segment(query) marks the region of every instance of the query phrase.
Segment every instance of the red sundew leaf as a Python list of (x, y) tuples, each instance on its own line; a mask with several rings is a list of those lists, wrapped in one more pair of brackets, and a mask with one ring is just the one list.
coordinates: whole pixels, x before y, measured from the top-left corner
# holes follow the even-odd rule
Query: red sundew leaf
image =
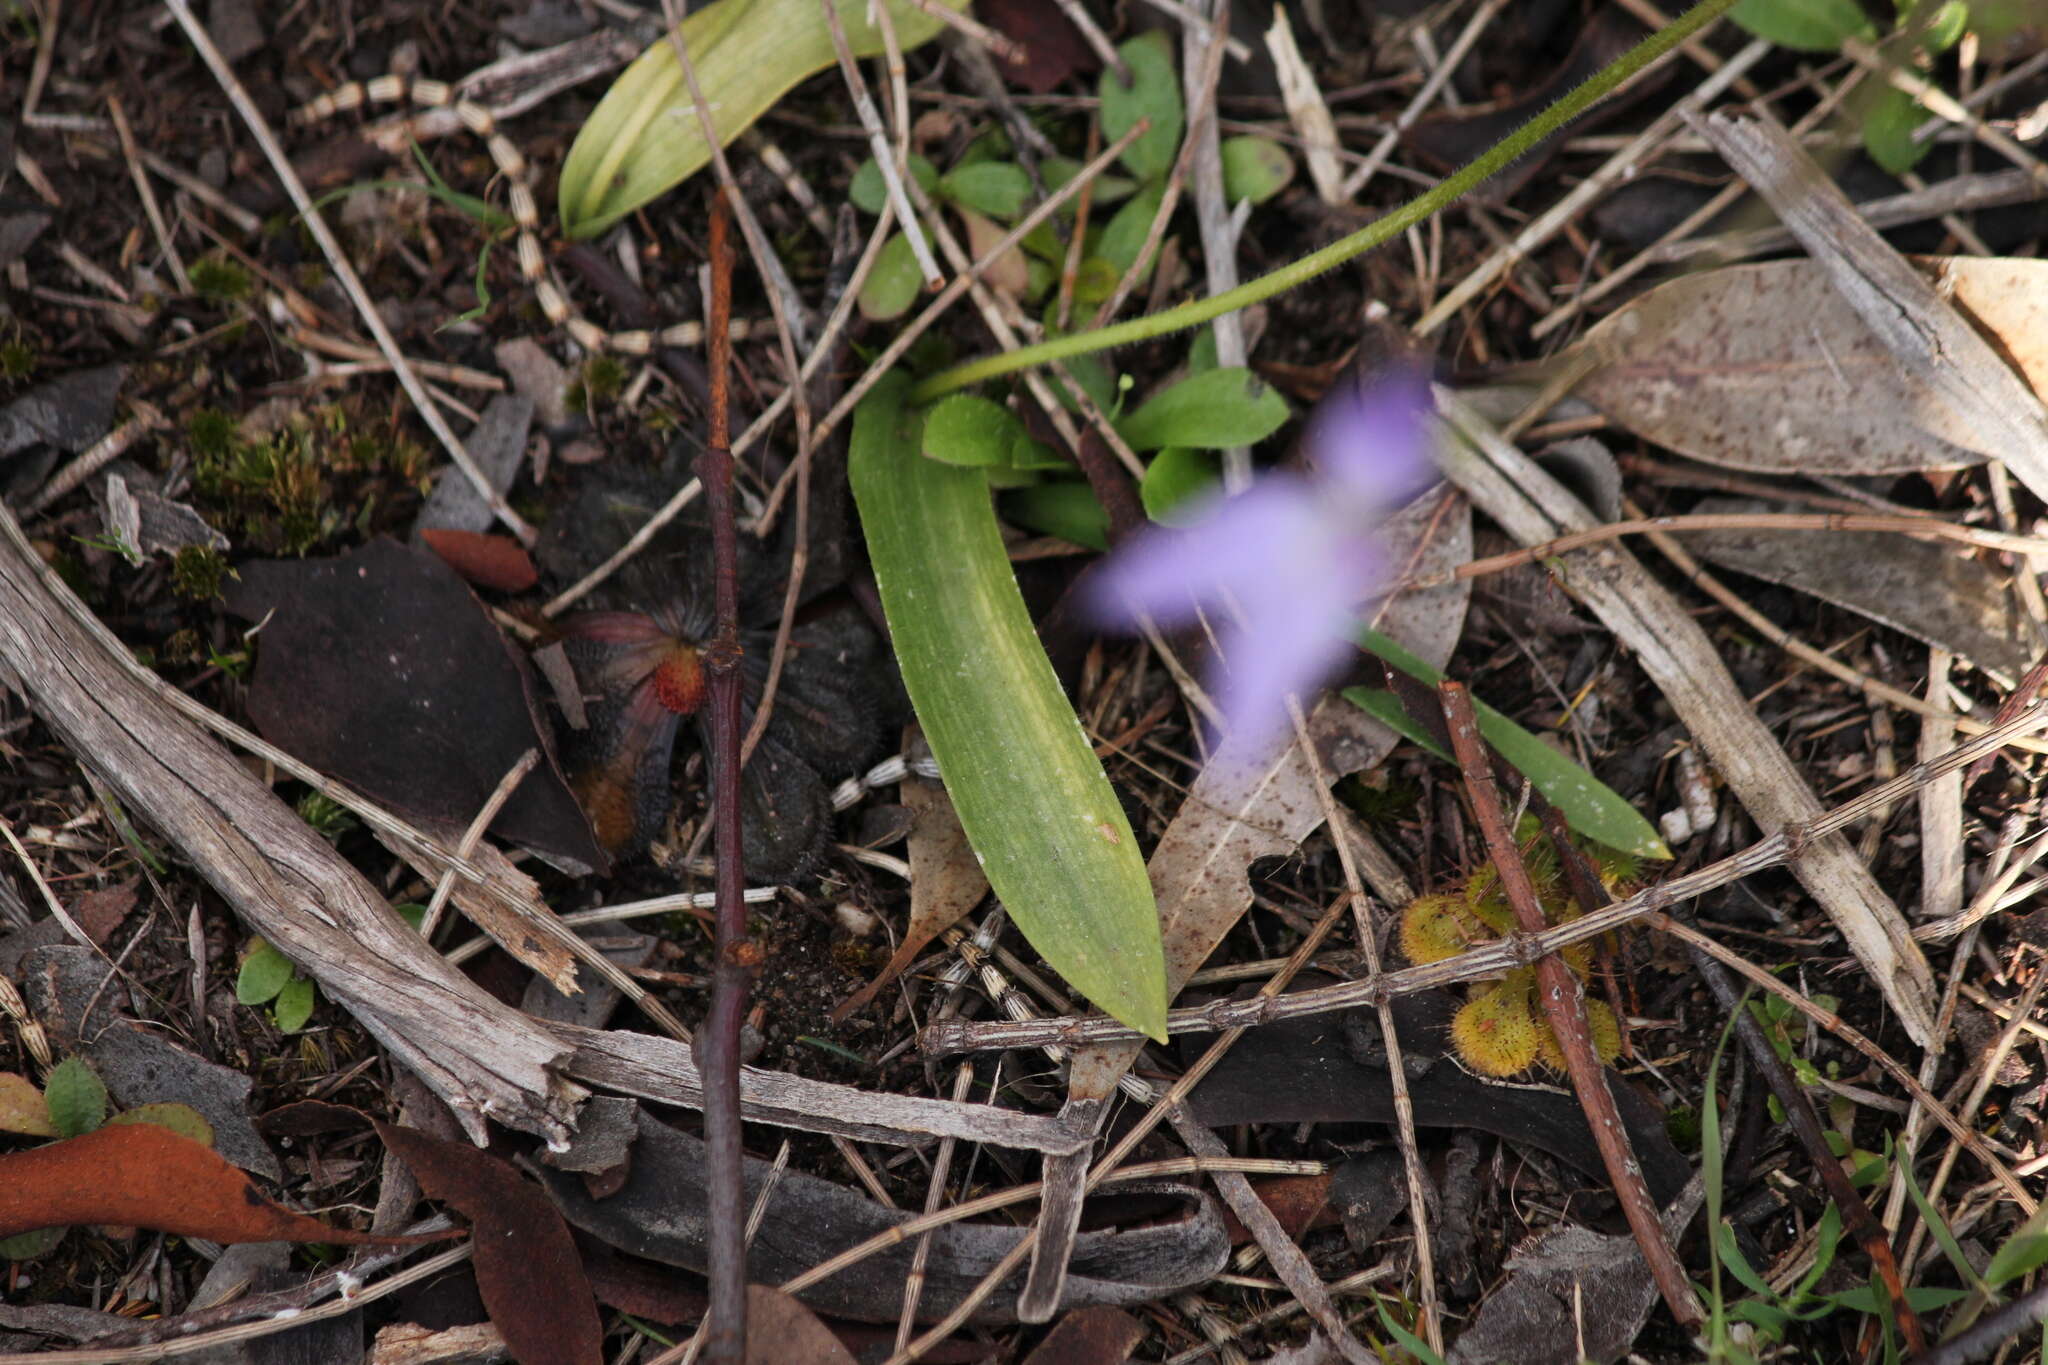
[(420, 539), (467, 581), (477, 586), (505, 592), (523, 592), (538, 583), (538, 572), (524, 548), (508, 536), (441, 528), (420, 530)]
[(407, 1244), (431, 1239), (377, 1236), (331, 1225), (272, 1203), (241, 1172), (207, 1147), (152, 1123), (116, 1125), (26, 1151), (0, 1156), (0, 1238), (43, 1228), (79, 1224), (107, 1224), (138, 1227), (225, 1243), (279, 1241), (366, 1245)]
[(568, 1227), (544, 1193), (502, 1160), (465, 1143), (443, 1140), (414, 1130), (380, 1122), (375, 1126), (386, 1144), (406, 1161), (425, 1192), (462, 1213), (473, 1225), (475, 1279), (485, 1307), (516, 1358), (526, 1365), (603, 1365), (603, 1332), (597, 1306)]

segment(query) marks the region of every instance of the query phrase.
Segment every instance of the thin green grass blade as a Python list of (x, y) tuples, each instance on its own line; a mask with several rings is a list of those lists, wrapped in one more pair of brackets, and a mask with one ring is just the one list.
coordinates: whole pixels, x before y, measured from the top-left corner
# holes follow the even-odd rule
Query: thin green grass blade
[[(1563, 813), (1574, 830), (1606, 846), (1637, 857), (1665, 860), (1673, 855), (1656, 830), (1629, 802), (1574, 762), (1501, 713), (1475, 697), (1475, 710), (1483, 737)], [(1411, 677), (1434, 687), (1445, 675), (1380, 632), (1363, 628), (1356, 637), (1360, 646)], [(1352, 696), (1353, 688), (1344, 695), (1370, 710), (1372, 706)]]
[(987, 481), (981, 472), (929, 460), (920, 453), (921, 418), (903, 404), (909, 380), (892, 374), (875, 387), (856, 412), (850, 461), (851, 482), (903, 679), (961, 821), (997, 895), (1032, 946), (1086, 998), (1122, 1022), (1163, 1041), (1167, 1002), (1157, 905), (1133, 833), (1035, 634), (997, 528)]

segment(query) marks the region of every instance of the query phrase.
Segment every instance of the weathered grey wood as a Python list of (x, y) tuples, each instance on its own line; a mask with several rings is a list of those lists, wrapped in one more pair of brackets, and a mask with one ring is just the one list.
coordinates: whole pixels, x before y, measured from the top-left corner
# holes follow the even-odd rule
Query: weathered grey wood
[(79, 759), (101, 775), (135, 813), (158, 827), (249, 926), (288, 956), (448, 1102), (474, 1140), (485, 1141), (487, 1117), (560, 1143), (583, 1091), (561, 1073), (569, 1050), (537, 1023), (495, 1001), (435, 954), (358, 872), (219, 745), (154, 694), (152, 681), (127, 665), (122, 648), (37, 558), (11, 514), (0, 508), (0, 656), (36, 709)]

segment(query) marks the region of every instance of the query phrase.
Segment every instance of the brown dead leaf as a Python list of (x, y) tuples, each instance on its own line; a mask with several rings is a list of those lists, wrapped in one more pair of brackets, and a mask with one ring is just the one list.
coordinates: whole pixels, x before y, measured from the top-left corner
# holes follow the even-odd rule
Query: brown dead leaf
[(70, 908), (71, 913), (95, 944), (105, 946), (115, 930), (136, 905), (138, 897), (137, 880), (131, 879), (118, 884), (89, 891), (77, 897)]
[(603, 1365), (602, 1323), (567, 1225), (545, 1195), (504, 1161), (466, 1143), (445, 1140), (411, 1129), (379, 1122), (376, 1126), (385, 1143), (405, 1161), (425, 1192), (455, 1208), (473, 1223), (475, 1278), (486, 1309), (518, 1359), (528, 1365)]
[(25, 1077), (17, 1073), (0, 1072), (0, 1132), (42, 1137), (56, 1137), (57, 1131), (50, 1120), (46, 1101), (41, 1090)]
[(810, 1365), (856, 1365), (856, 1359), (827, 1325), (794, 1297), (778, 1289), (763, 1285), (749, 1285), (747, 1293), (747, 1320), (746, 1365), (792, 1365), (797, 1361)]
[[(1790, 260), (1700, 272), (1662, 284), (1605, 319), (1558, 363), (1589, 353), (1601, 363), (1574, 392), (1620, 425), (1649, 440), (1697, 458), (1736, 468), (1785, 473), (1882, 474), (1979, 463), (2002, 452), (1979, 450), (1979, 424), (1954, 418), (1950, 404), (1907, 373), (1881, 340), (1864, 324), (1815, 260)], [(1917, 258), (1914, 263), (1963, 311), (2036, 393), (2048, 395), (2048, 261), (2007, 258)]]
[(382, 1237), (330, 1225), (271, 1203), (242, 1173), (209, 1148), (151, 1123), (116, 1125), (26, 1151), (0, 1156), (0, 1237), (43, 1228), (85, 1223), (133, 1226), (224, 1243), (273, 1241), (320, 1242), (348, 1245), (400, 1245), (427, 1239)]
[(1142, 1322), (1119, 1309), (1104, 1306), (1077, 1310), (1064, 1316), (1024, 1361), (1024, 1365), (1123, 1365), (1147, 1330)]
[(524, 548), (509, 536), (442, 528), (427, 528), (420, 531), (420, 539), (468, 582), (480, 587), (506, 592), (523, 592), (538, 583), (538, 572)]
[[(901, 786), (903, 803), (912, 813), (915, 821), (908, 838), (911, 901), (908, 925), (900, 944), (876, 977), (832, 1011), (835, 1023), (866, 1007), (882, 989), (906, 968), (931, 941), (972, 909), (987, 893), (989, 884), (941, 782), (914, 776), (906, 779)], [(928, 752), (913, 726), (906, 737), (906, 752)]]

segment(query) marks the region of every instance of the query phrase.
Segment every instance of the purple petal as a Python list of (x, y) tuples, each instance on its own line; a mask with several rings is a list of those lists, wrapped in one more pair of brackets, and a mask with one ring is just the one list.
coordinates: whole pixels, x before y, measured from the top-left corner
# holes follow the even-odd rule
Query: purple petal
[(1216, 502), (1213, 516), (1188, 528), (1149, 527), (1134, 535), (1101, 565), (1086, 590), (1085, 609), (1099, 622), (1129, 628), (1143, 615), (1168, 628), (1192, 622), (1200, 609), (1216, 602), (1226, 590), (1243, 600), (1262, 596), (1276, 576), (1276, 564), (1326, 536), (1325, 519), (1309, 486), (1299, 479), (1274, 474), (1240, 496)]
[(1318, 584), (1300, 584), (1297, 591), (1286, 596), (1269, 596), (1255, 608), (1246, 603), (1246, 623), (1227, 632), (1222, 657), (1212, 681), (1231, 743), (1273, 742), (1285, 736), (1291, 724), (1285, 699), (1298, 693), (1306, 710), (1315, 692), (1356, 650), (1349, 638), (1352, 588), (1333, 573)]
[(1308, 447), (1324, 481), (1348, 499), (1386, 509), (1398, 507), (1423, 490), (1436, 476), (1428, 448), (1428, 415), (1435, 409), (1426, 373), (1405, 368), (1380, 378), (1368, 388), (1344, 381), (1319, 406), (1311, 422)]

